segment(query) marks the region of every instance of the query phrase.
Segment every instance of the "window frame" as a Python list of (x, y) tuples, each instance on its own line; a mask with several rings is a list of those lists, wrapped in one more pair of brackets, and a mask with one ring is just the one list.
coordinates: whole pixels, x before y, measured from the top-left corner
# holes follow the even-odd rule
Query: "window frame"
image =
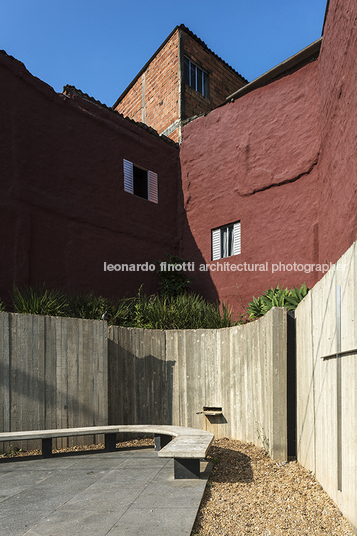
[(211, 260), (216, 260), (228, 258), (237, 255), (241, 254), (241, 223), (239, 219), (238, 221), (215, 228), (211, 230)]
[[(196, 91), (205, 98), (209, 99), (209, 74), (196, 64), (190, 60), (188, 56), (184, 55), (184, 83)], [(199, 81), (199, 77), (202, 80)], [(199, 73), (201, 73), (200, 77), (199, 76)]]
[[(158, 175), (154, 172), (132, 163), (132, 162), (123, 158), (124, 185), (124, 191), (131, 194), (154, 203), (158, 204)], [(136, 188), (135, 185), (135, 169), (146, 172), (147, 190), (147, 195), (145, 196), (135, 193)]]

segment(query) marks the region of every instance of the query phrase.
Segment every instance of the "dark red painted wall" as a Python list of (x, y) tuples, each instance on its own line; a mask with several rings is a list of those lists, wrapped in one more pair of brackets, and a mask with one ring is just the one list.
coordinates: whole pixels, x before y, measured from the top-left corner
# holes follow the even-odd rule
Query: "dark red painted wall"
[[(318, 262), (317, 226), (319, 187), (318, 161), (320, 148), (318, 119), (319, 105), (318, 78), (318, 63), (314, 61), (292, 74), (211, 112), (208, 116), (197, 119), (184, 128), (180, 155), (185, 206), (189, 229), (194, 237), (194, 243), (187, 234), (183, 241), (183, 254), (193, 260), (198, 248), (207, 263), (213, 264), (213, 269), (224, 262), (237, 265), (247, 264), (247, 270), (239, 272), (210, 272), (220, 299), (229, 302), (238, 311), (240, 303), (246, 304), (252, 297), (277, 284), (286, 286), (301, 285), (305, 280), (310, 286), (316, 282), (319, 274), (314, 271), (310, 273), (286, 271), (272, 272), (272, 265), (281, 263), (286, 266), (294, 263), (306, 265)], [(242, 254), (218, 261), (211, 261), (211, 229), (237, 221), (241, 220)], [(256, 271), (248, 271), (248, 265), (260, 264)], [(197, 287), (205, 293), (197, 272)]]
[[(227, 301), (239, 312), (240, 307), (272, 285), (299, 286), (305, 281), (311, 287), (322, 275), (327, 263), (335, 262), (357, 238), (357, 151), (357, 76), (355, 66), (357, 5), (351, 0), (330, 0), (321, 52), (317, 60), (190, 123), (184, 128), (180, 156), (177, 148), (119, 116), (80, 97), (58, 95), (47, 85), (31, 76), (19, 62), (0, 53), (0, 193), (0, 296), (5, 297), (14, 280), (17, 284), (42, 283), (110, 295), (133, 294), (143, 282), (148, 292), (156, 289), (156, 274), (141, 272), (120, 273), (103, 271), (103, 263), (149, 263), (163, 257), (166, 252), (179, 253), (195, 264), (195, 288), (210, 298)], [(159, 175), (159, 205), (154, 204), (123, 192), (123, 157)], [(241, 220), (243, 250), (239, 256), (211, 262), (211, 229)], [(207, 273), (199, 270), (208, 264), (212, 267)], [(227, 271), (232, 264), (243, 271)], [(213, 271), (220, 265), (225, 271)]]
[[(301, 285), (304, 281), (311, 286), (324, 274), (315, 268), (308, 274), (309, 265), (316, 264), (324, 270), (344, 253), (357, 238), (357, 92), (357, 72), (355, 66), (357, 54), (357, 36), (355, 30), (357, 18), (357, 4), (352, 0), (330, 0), (321, 51), (318, 60), (199, 119), (184, 127), (181, 151), (181, 165), (187, 225), (194, 237), (188, 232), (183, 241), (183, 253), (193, 259), (198, 249), (208, 263), (211, 257), (211, 229), (241, 219), (242, 233), (242, 254), (225, 260), (232, 264), (267, 264), (268, 271), (210, 273), (220, 299), (227, 301), (237, 309), (240, 301), (244, 304), (271, 286), (279, 284), (284, 286)], [(272, 265), (281, 263), (286, 268), (295, 262), (296, 270), (273, 272)], [(198, 277), (197, 288), (206, 291)]]
[[(51, 287), (71, 288), (81, 292), (93, 291), (105, 295), (134, 294), (143, 282), (148, 293), (156, 289), (157, 277), (155, 273), (140, 272), (130, 273), (104, 272), (102, 263), (151, 263), (163, 257), (166, 252), (176, 252), (178, 245), (177, 213), (178, 183), (178, 148), (122, 118), (118, 115), (80, 97), (58, 95), (49, 86), (30, 75), (21, 63), (0, 53), (0, 162), (0, 296), (7, 299), (7, 293), (14, 281), (17, 285), (45, 283)], [(124, 192), (123, 187), (123, 157), (158, 174), (159, 186), (159, 204), (155, 204)]]
[(357, 3), (353, 0), (342, 1), (330, 0), (319, 64), (319, 81), (321, 98), (319, 127), (321, 138), (321, 155), (319, 170), (321, 183), (319, 205), (319, 240), (321, 257), (331, 259), (334, 263), (357, 238), (357, 152), (356, 148), (357, 130), (357, 72), (356, 68), (357, 48), (356, 24), (357, 18)]

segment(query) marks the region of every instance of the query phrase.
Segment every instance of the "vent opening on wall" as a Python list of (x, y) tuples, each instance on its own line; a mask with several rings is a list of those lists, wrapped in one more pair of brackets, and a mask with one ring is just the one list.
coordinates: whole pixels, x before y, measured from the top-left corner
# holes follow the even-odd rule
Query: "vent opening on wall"
[(204, 406), (202, 411), (198, 412), (197, 413), (197, 414), (212, 415), (221, 415), (222, 413), (222, 407), (212, 406)]

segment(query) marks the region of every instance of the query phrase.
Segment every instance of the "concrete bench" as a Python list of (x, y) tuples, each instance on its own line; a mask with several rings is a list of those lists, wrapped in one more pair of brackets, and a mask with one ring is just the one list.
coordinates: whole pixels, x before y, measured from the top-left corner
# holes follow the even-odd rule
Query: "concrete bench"
[(153, 434), (155, 438), (155, 449), (160, 457), (169, 457), (174, 459), (174, 479), (200, 478), (200, 460), (206, 457), (208, 449), (214, 438), (212, 433), (198, 429), (167, 425), (110, 425), (106, 426), (99, 426), (59, 429), (13, 432), (0, 433), (0, 441), (5, 441), (42, 440), (42, 458), (52, 457), (52, 438), (105, 434), (105, 450), (111, 452), (116, 451), (116, 433), (128, 433)]

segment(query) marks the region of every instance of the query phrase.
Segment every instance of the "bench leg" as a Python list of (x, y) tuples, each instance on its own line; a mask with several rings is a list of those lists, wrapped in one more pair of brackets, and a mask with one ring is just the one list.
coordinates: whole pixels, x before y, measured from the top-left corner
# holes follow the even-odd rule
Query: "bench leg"
[(116, 449), (116, 433), (107, 433), (109, 434), (105, 434), (105, 450), (109, 452), (114, 452)]
[(184, 458), (174, 458), (174, 479), (200, 479), (200, 459)]
[(42, 441), (42, 458), (51, 458), (52, 456), (52, 438), (43, 438)]
[(167, 435), (162, 435), (159, 434), (155, 435), (155, 451), (159, 451), (172, 440), (172, 437)]

